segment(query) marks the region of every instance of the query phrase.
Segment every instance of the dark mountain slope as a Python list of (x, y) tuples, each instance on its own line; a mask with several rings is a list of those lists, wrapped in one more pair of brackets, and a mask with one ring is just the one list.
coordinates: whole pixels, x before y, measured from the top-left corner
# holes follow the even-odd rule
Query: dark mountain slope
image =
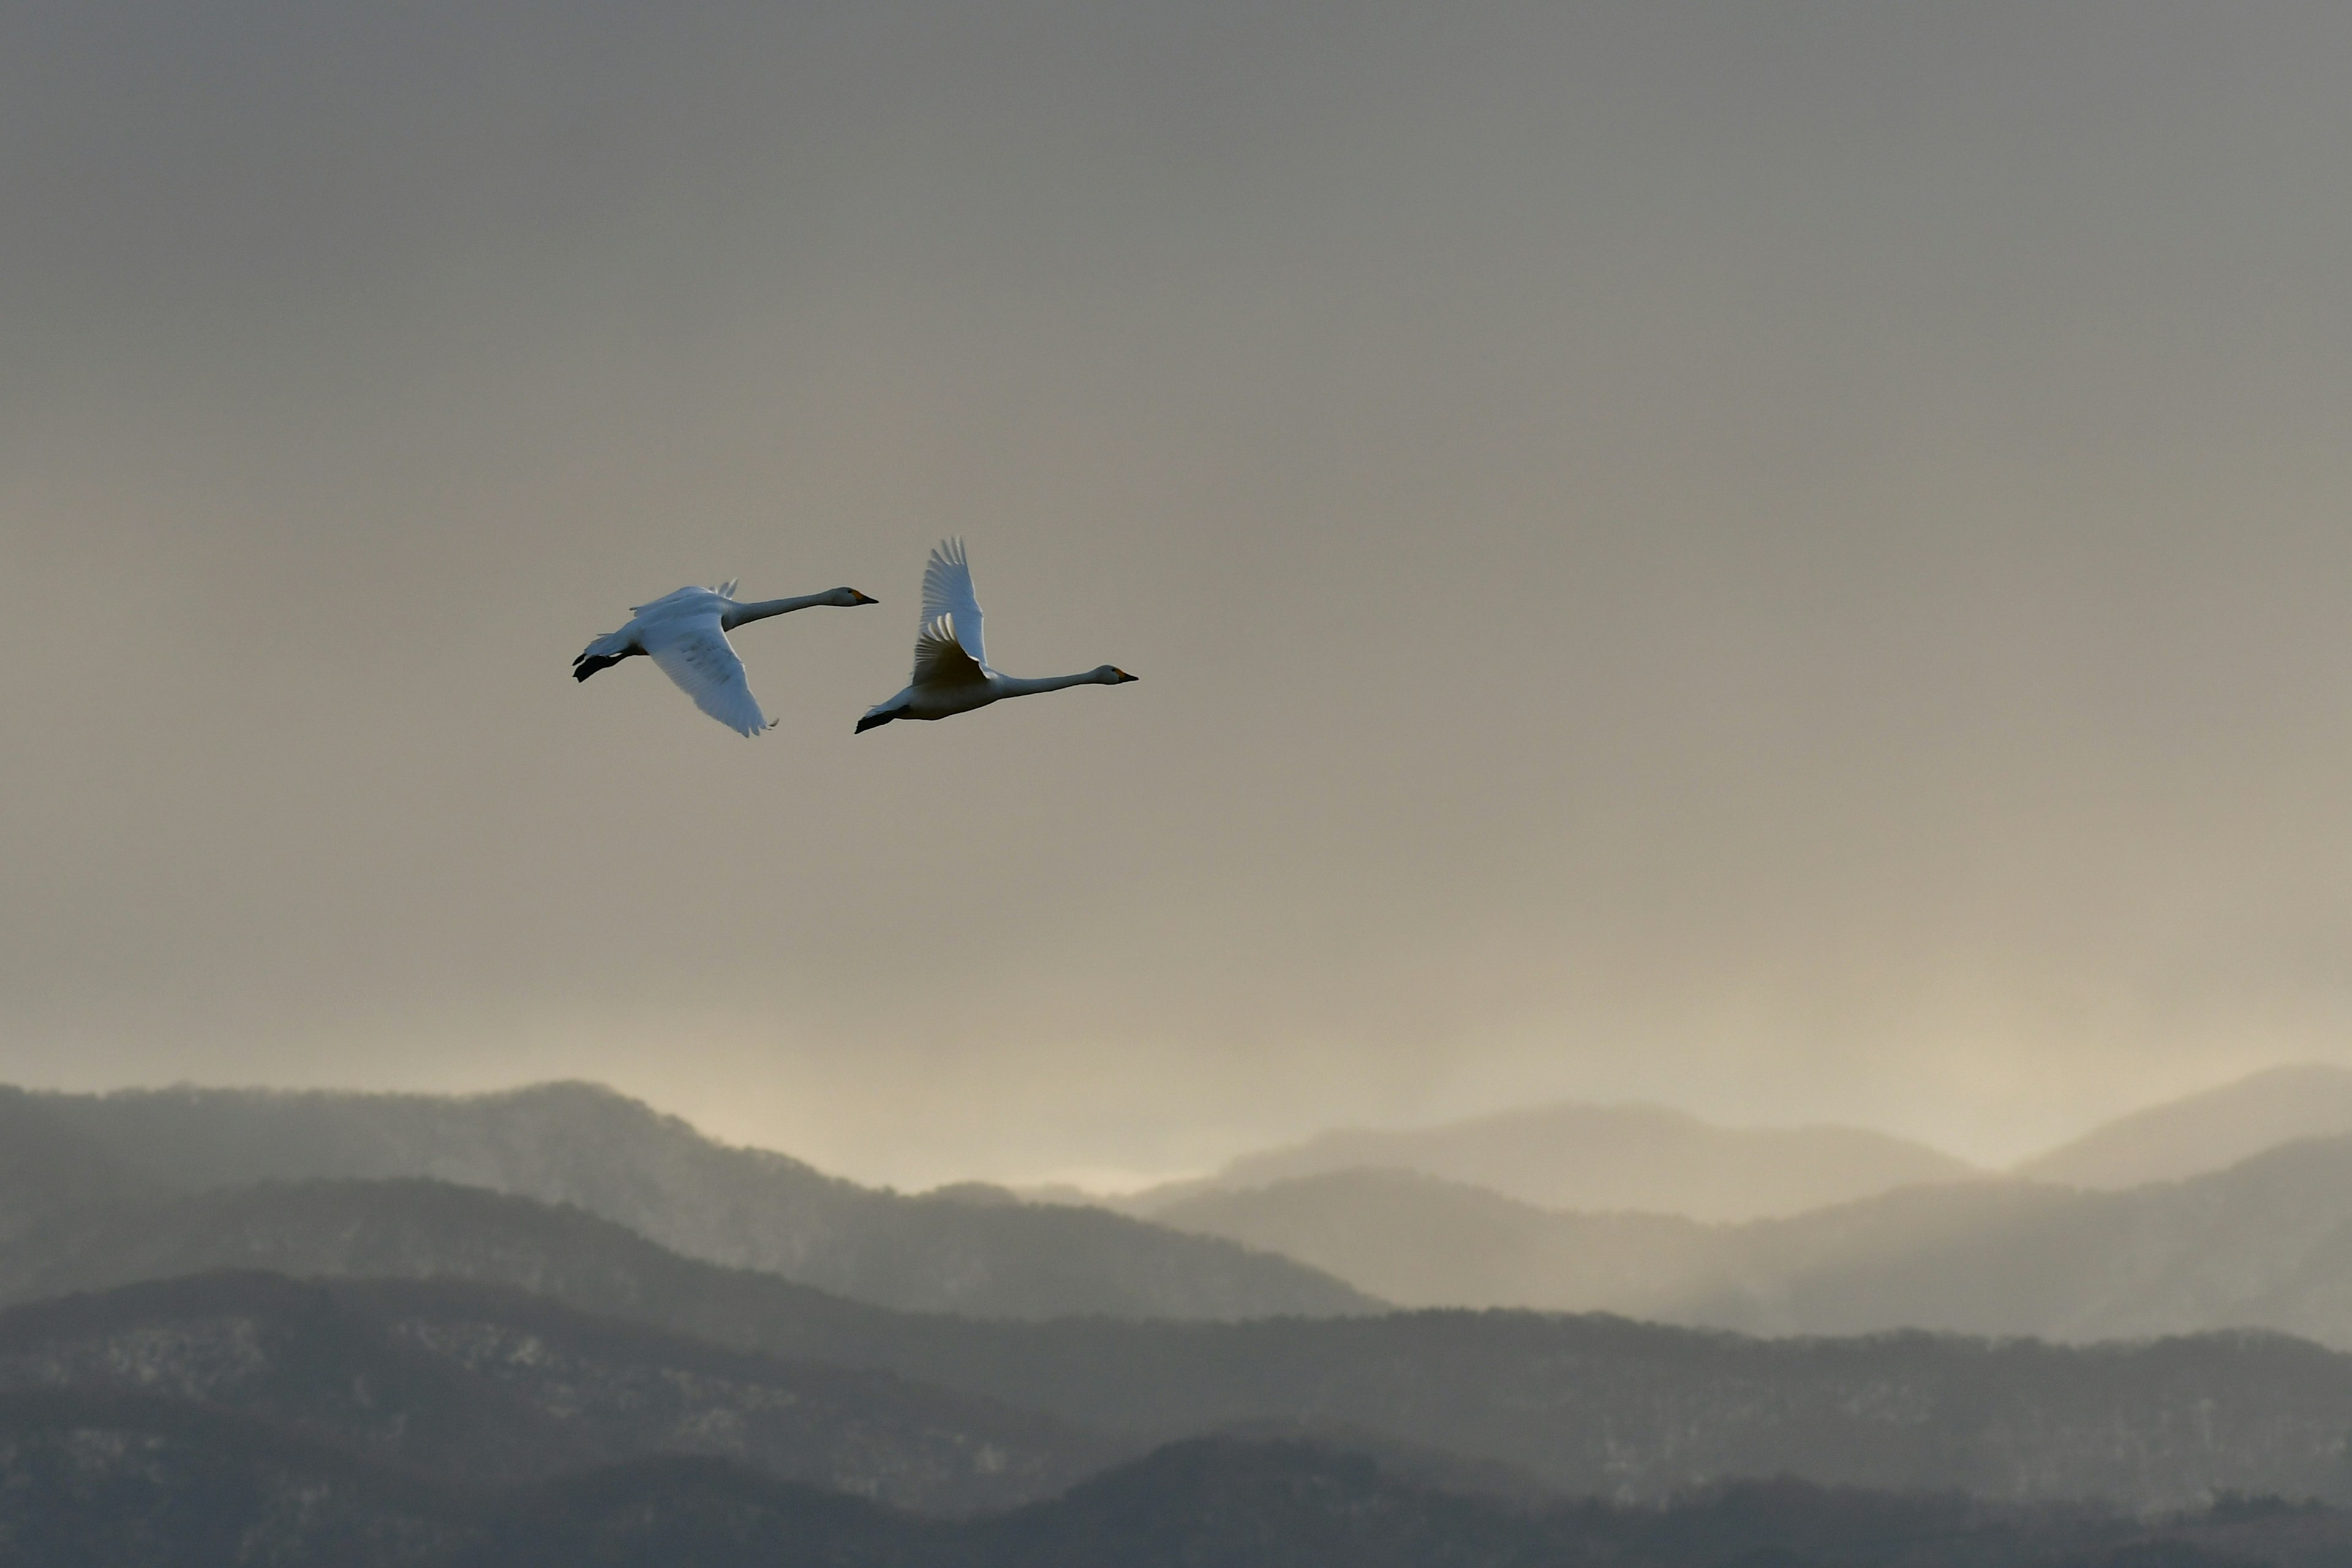
[[(1785, 1472), (1838, 1484), (1964, 1489), (1991, 1498), (2105, 1495), (2137, 1506), (2182, 1506), (2220, 1489), (2336, 1497), (2352, 1479), (2343, 1447), (2352, 1426), (2352, 1360), (2300, 1342), (2246, 1334), (2084, 1350), (1907, 1335), (1784, 1343), (1595, 1318), (1450, 1312), (1223, 1324), (1150, 1324), (1097, 1318), (1029, 1323), (899, 1314), (835, 1299), (759, 1272), (729, 1270), (676, 1257), (604, 1220), (496, 1194), (425, 1183), (347, 1183), (214, 1194), (0, 1248), (0, 1288), (16, 1296), (230, 1265), (325, 1275), (453, 1276), (534, 1290), (579, 1310), (622, 1318), (773, 1356), (888, 1370), (908, 1379), (997, 1399), (1085, 1428), (1155, 1441), (1254, 1423), (1353, 1430), (1520, 1468), (1567, 1492), (1654, 1499), (1712, 1479)], [(377, 1287), (352, 1285), (338, 1298), (356, 1302)]]
[(271, 1275), (235, 1275), (136, 1285), (99, 1296), (78, 1295), (0, 1311), (0, 1390), (17, 1392), (45, 1388), (169, 1395), (328, 1433), (405, 1463), (446, 1467), (455, 1473), (522, 1477), (603, 1457), (522, 1397), (399, 1343), (373, 1324), (358, 1321), (322, 1289)]
[(2212, 1568), (2261, 1562), (2281, 1568), (2335, 1568), (2352, 1552), (2352, 1521), (2340, 1512), (2235, 1502), (2152, 1526), (2089, 1509), (1995, 1509), (1949, 1497), (1883, 1496), (1780, 1483), (1726, 1488), (1664, 1509), (1518, 1508), (1419, 1488), (1358, 1456), (1298, 1443), (1192, 1442), (1166, 1448), (1055, 1500), (994, 1519), (949, 1524), (756, 1476), (719, 1460), (657, 1458), (504, 1489), (468, 1489), (406, 1472), (268, 1422), (144, 1395), (0, 1395), (0, 1557), (41, 1564), (102, 1563), (110, 1568), (197, 1568), (240, 1561), (295, 1568), (1719, 1568), (1733, 1563), (1789, 1568), (1997, 1568), (2060, 1561), (2077, 1568)]
[(1198, 1440), (1169, 1446), (1138, 1463), (1089, 1480), (1064, 1498), (975, 1528), (982, 1561), (1041, 1568), (1182, 1568), (1256, 1562), (1378, 1568), (1453, 1563), (1534, 1568), (1561, 1562), (1573, 1529), (1569, 1516), (1514, 1510), (1400, 1481), (1368, 1458), (1303, 1443)]
[(0, 1241), (75, 1211), (152, 1194), (156, 1189), (115, 1158), (100, 1139), (61, 1120), (40, 1100), (19, 1089), (0, 1086)]
[(480, 1506), (461, 1489), (294, 1426), (155, 1394), (72, 1389), (0, 1393), (0, 1563), (98, 1568), (194, 1568), (263, 1562), (290, 1568), (398, 1568), (450, 1563), (484, 1535)]
[(394, 1465), (298, 1427), (195, 1404), (133, 1394), (45, 1391), (0, 1395), (0, 1561), (112, 1568), (211, 1568), (247, 1562), (287, 1568), (929, 1568), (957, 1560), (939, 1550), (947, 1528), (849, 1497), (761, 1478), (719, 1460), (658, 1458), (499, 1490), (467, 1486)]
[(476, 1097), (193, 1089), (30, 1097), (54, 1118), (57, 1134), (76, 1136), (155, 1188), (186, 1193), (277, 1180), (423, 1176), (576, 1206), (628, 1226), (682, 1254), (732, 1266), (766, 1269), (847, 1297), (907, 1309), (1024, 1318), (1088, 1311), (1142, 1317), (1228, 1319), (1286, 1313), (1331, 1314), (1374, 1310), (1378, 1304), (1332, 1278), (1290, 1260), (1095, 1210), (1023, 1205), (992, 1206), (900, 1196), (831, 1178), (781, 1154), (718, 1145), (683, 1122), (601, 1088), (574, 1082)]
[(1764, 1342), (1592, 1318), (1433, 1312), (1336, 1325), (1272, 1322), (1138, 1336), (1119, 1325), (1073, 1323), (972, 1357), (961, 1381), (1080, 1421), (1151, 1418), (1153, 1435), (1217, 1430), (1237, 1422), (1278, 1417), (1378, 1432), (1520, 1466), (1566, 1492), (1654, 1499), (1715, 1478), (1791, 1473), (1824, 1482), (1902, 1489), (1950, 1487), (1996, 1498), (2104, 1496), (2147, 1506), (2178, 1506), (2226, 1488), (2336, 1498), (2352, 1480), (2344, 1442), (2352, 1426), (2352, 1361), (2298, 1342), (2261, 1336), (2210, 1336), (2147, 1345), (2073, 1349), (1903, 1334), (1844, 1341)]
[(519, 1480), (667, 1452), (723, 1457), (769, 1475), (948, 1513), (1003, 1506), (1050, 1494), (1132, 1449), (986, 1400), (908, 1384), (887, 1373), (773, 1360), (562, 1308), (511, 1290), (438, 1281), (333, 1289), (262, 1274), (215, 1274), (54, 1300), (0, 1312), (0, 1390), (47, 1387), (164, 1394), (323, 1433), (401, 1463), (468, 1481)]

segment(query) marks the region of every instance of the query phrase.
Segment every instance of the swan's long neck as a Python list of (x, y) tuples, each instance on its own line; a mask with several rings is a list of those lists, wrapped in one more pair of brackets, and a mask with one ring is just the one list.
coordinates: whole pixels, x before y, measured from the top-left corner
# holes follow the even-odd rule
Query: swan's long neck
[(721, 626), (728, 629), (753, 621), (828, 603), (831, 597), (827, 593), (757, 602), (740, 604), (722, 613)]
[(1090, 671), (1079, 674), (1028, 679), (999, 676), (1001, 695), (1007, 697), (1031, 694), (1059, 689), (1084, 684), (1101, 683), (1097, 671)]

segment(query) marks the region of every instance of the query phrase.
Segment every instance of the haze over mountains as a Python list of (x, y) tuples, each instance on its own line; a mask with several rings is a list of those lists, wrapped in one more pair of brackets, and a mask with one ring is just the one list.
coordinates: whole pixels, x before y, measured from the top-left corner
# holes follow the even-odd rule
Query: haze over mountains
[[(2021, 1169), (2054, 1174), (1911, 1184), (1784, 1218), (1712, 1226), (1676, 1213), (1570, 1211), (1539, 1206), (1411, 1168), (1348, 1168), (1246, 1187), (1205, 1184), (1153, 1207), (1160, 1221), (1297, 1257), (1401, 1305), (1519, 1306), (1560, 1310), (1612, 1310), (1669, 1321), (1770, 1332), (1843, 1333), (1912, 1327), (2084, 1340), (2235, 1326), (2260, 1326), (2352, 1343), (2352, 1081), (2339, 1068), (2282, 1069), (2125, 1119)], [(1398, 1136), (1377, 1147), (1405, 1159), (1466, 1132), (1466, 1123), (1442, 1140)], [(2124, 1179), (2135, 1170), (2155, 1174), (2136, 1187)], [(2083, 1177), (2079, 1185), (2058, 1185), (2057, 1172)]]
[[(2279, 1068), (2123, 1117), (2002, 1173), (1989, 1172), (1915, 1141), (1851, 1127), (1760, 1128), (1719, 1126), (1660, 1105), (1563, 1103), (1408, 1129), (1336, 1129), (1293, 1144), (1237, 1157), (1212, 1174), (1090, 1201), (1130, 1214), (1159, 1217), (1208, 1193), (1240, 1191), (1359, 1168), (1412, 1172), (1479, 1188), (1538, 1208), (1676, 1215), (1710, 1223), (1788, 1216), (1916, 1184), (1999, 1174), (2065, 1185), (2117, 1188), (2208, 1173), (2294, 1139), (2352, 1131), (2352, 1071), (2317, 1063)], [(1066, 1202), (1083, 1195), (1064, 1187), (1038, 1194)]]
[(2117, 1189), (2216, 1170), (2291, 1140), (2352, 1132), (2352, 1071), (2319, 1063), (2281, 1066), (2225, 1085), (2117, 1119), (2015, 1168), (2013, 1173), (2028, 1179), (2085, 1187)]
[(1676, 1215), (1577, 1214), (1537, 1209), (1466, 1185), (1397, 1171), (1348, 1171), (1246, 1192), (1204, 1194), (1162, 1213), (1162, 1219), (1308, 1260), (1402, 1305), (1523, 1306), (1556, 1310), (1611, 1310), (1666, 1321), (1771, 1333), (1850, 1333), (1915, 1328), (2083, 1341), (2234, 1327), (2266, 1327), (2352, 1347), (2352, 1136), (2293, 1142), (2209, 1176), (2106, 1194), (2011, 1181), (1912, 1187), (1791, 1218), (1711, 1227)]
[(1966, 1163), (1916, 1142), (1859, 1129), (1834, 1127), (1780, 1129), (1717, 1127), (1685, 1112), (1647, 1105), (1601, 1106), (1568, 1103), (1410, 1130), (1335, 1129), (1295, 1145), (1238, 1158), (1210, 1177), (1156, 1187), (1115, 1202), (1125, 1212), (1152, 1216), (1201, 1193), (1254, 1187), (1326, 1173), (1367, 1167), (1412, 1171), (1478, 1186), (1538, 1206), (1594, 1210), (1638, 1210), (1726, 1220), (1790, 1214), (1919, 1182), (1954, 1180), (1975, 1173)]
[[(2274, 1151), (2231, 1172), (2209, 1167), (2309, 1132), (2352, 1126), (2352, 1073), (2314, 1067), (2280, 1069), (2128, 1117), (2020, 1169), (2081, 1177), (2079, 1185), (1987, 1176), (1923, 1146), (1850, 1129), (1727, 1130), (1655, 1108), (1559, 1106), (1405, 1132), (1342, 1131), (1234, 1162), (1214, 1178), (1151, 1190), (1121, 1205), (1158, 1223), (1083, 1206), (1029, 1204), (980, 1184), (911, 1198), (831, 1178), (783, 1154), (718, 1145), (681, 1121), (592, 1085), (561, 1084), (472, 1098), (194, 1089), (0, 1098), (11, 1191), (0, 1196), (0, 1237), (24, 1228), (12, 1205), (182, 1197), (273, 1180), (426, 1177), (580, 1207), (693, 1258), (756, 1269), (891, 1308), (1034, 1317), (1078, 1312), (1185, 1319), (1363, 1312), (1381, 1303), (1617, 1311), (1668, 1321), (1771, 1332), (1843, 1332), (1913, 1326), (2072, 1339), (2254, 1325), (2352, 1345), (2336, 1229), (2348, 1215), (2335, 1178), (2344, 1150)], [(1806, 1194), (1862, 1189), (1862, 1195), (1741, 1223), (1706, 1223), (1704, 1214), (1786, 1208)], [(2133, 1172), (2196, 1173), (2185, 1186), (2105, 1192)], [(1588, 1198), (1583, 1208), (1528, 1203), (1503, 1187)]]

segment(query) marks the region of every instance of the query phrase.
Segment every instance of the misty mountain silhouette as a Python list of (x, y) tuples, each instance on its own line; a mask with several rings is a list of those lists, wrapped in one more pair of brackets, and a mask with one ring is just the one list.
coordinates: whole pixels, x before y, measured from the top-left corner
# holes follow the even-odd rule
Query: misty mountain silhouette
[(1210, 1177), (1170, 1184), (1107, 1203), (1121, 1211), (1150, 1217), (1205, 1193), (1266, 1186), (1280, 1181), (1360, 1168), (1402, 1170), (1468, 1184), (1540, 1207), (1603, 1211), (1634, 1210), (1725, 1221), (1790, 1214), (1874, 1194), (1906, 1184), (1955, 1180), (1974, 1173), (1968, 1163), (1916, 1142), (1859, 1129), (1828, 1126), (1787, 1129), (1725, 1128), (1658, 1106), (1565, 1103), (1409, 1130), (1344, 1129), (1326, 1131), (1301, 1143), (1238, 1158)]
[(1669, 1321), (1770, 1333), (1860, 1333), (1907, 1327), (2082, 1341), (2243, 1327), (2268, 1328), (2352, 1348), (2352, 1137), (2294, 1142), (2212, 1174), (2110, 1194), (1999, 1179), (1911, 1188), (1786, 1219), (1713, 1226), (1664, 1215), (1569, 1214), (1539, 1210), (1473, 1187), (1392, 1172), (1336, 1173), (1247, 1192), (1202, 1194), (1163, 1211), (1165, 1221), (1292, 1253), (1406, 1305), (1527, 1306), (1565, 1310), (1615, 1310)]
[(2090, 1188), (2120, 1189), (2152, 1182), (2176, 1180), (2221, 1169), (2283, 1143), (2305, 1138), (2352, 1133), (2352, 1071), (2319, 1063), (2278, 1067), (2231, 1083), (2117, 1119), (2053, 1151), (2016, 1166), (2012, 1173), (2027, 1179)]
[(677, 1119), (594, 1085), (568, 1082), (477, 1097), (173, 1089), (93, 1096), (39, 1093), (13, 1101), (18, 1121), (49, 1118), (38, 1135), (78, 1150), (70, 1167), (91, 1191), (199, 1192), (268, 1180), (423, 1176), (571, 1205), (612, 1219), (691, 1258), (771, 1271), (846, 1296), (898, 1307), (1020, 1317), (1088, 1311), (1177, 1319), (1363, 1311), (1379, 1304), (1328, 1276), (1291, 1260), (1096, 1210), (906, 1197), (838, 1180), (781, 1154), (719, 1145)]
[(2080, 1341), (2235, 1326), (2278, 1330), (2339, 1346), (2352, 1344), (2352, 1136), (2291, 1142), (2211, 1174), (2109, 1193), (2008, 1183), (1911, 1189), (1863, 1204), (1749, 1228), (1740, 1240), (1751, 1273), (1726, 1291), (1695, 1304), (1686, 1320), (1766, 1331), (1852, 1332), (1892, 1323)]

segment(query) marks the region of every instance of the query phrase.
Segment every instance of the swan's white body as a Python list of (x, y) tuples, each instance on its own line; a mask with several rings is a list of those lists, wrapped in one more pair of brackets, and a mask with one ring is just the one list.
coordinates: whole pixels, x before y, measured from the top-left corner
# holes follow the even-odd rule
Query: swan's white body
[(800, 597), (743, 604), (732, 598), (736, 584), (731, 581), (716, 589), (688, 586), (633, 609), (633, 618), (618, 631), (595, 638), (573, 662), (574, 678), (580, 681), (632, 656), (647, 656), (709, 715), (745, 736), (760, 734), (772, 725), (749, 687), (744, 668), (725, 633), (747, 622), (815, 605), (852, 605), (877, 602), (849, 587)]
[(1087, 684), (1117, 685), (1139, 679), (1108, 664), (1080, 675), (1032, 679), (1009, 677), (994, 669), (986, 659), (982, 613), (974, 594), (967, 558), (961, 539), (950, 539), (930, 552), (924, 577), (922, 608), (911, 684), (897, 695), (869, 710), (855, 727), (857, 732), (898, 720), (937, 720), (981, 708), (1003, 699)]

